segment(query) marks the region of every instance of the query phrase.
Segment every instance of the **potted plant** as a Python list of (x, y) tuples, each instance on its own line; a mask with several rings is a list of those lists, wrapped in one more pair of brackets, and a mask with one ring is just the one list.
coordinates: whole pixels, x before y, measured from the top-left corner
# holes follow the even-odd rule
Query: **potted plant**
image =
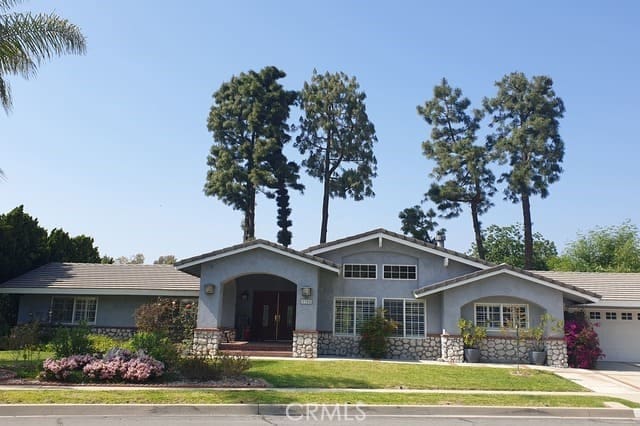
[(486, 338), (487, 335), (485, 327), (478, 326), (474, 325), (471, 321), (461, 318), (458, 323), (463, 341), (464, 349), (464, 357), (467, 362), (476, 363), (480, 361), (480, 352), (479, 345), (482, 340)]
[(531, 350), (529, 353), (530, 363), (538, 365), (544, 365), (547, 355), (544, 340), (545, 332), (549, 324), (552, 330), (557, 330), (562, 329), (563, 325), (561, 320), (556, 320), (553, 316), (548, 313), (546, 313), (541, 316), (537, 326), (523, 330), (524, 337), (531, 342)]

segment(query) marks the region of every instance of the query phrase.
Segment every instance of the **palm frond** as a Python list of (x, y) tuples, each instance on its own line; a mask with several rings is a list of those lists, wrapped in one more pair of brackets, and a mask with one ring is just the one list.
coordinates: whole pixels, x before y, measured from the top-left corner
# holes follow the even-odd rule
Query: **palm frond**
[(0, 11), (7, 11), (17, 5), (23, 3), (23, 0), (0, 0)]
[[(11, 109), (12, 103), (11, 92), (9, 84), (0, 75), (0, 103), (4, 109), (8, 113)], [(4, 174), (0, 168), (0, 177), (4, 177)]]

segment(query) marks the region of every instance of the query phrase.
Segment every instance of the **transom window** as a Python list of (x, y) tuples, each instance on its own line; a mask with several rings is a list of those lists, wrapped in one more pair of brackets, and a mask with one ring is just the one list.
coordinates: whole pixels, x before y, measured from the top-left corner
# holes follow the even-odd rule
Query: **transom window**
[(605, 318), (608, 320), (617, 320), (617, 313), (615, 312), (606, 312), (605, 314)]
[(57, 296), (52, 298), (51, 309), (51, 321), (55, 323), (65, 323), (74, 324), (82, 322), (86, 322), (89, 324), (95, 324), (96, 320), (97, 306), (97, 297), (59, 297)]
[(373, 264), (344, 264), (343, 269), (343, 274), (345, 278), (370, 279), (377, 279), (377, 265)]
[(528, 328), (529, 321), (528, 314), (528, 305), (524, 304), (475, 304), (475, 324), (489, 329), (512, 328)]
[(601, 315), (600, 312), (594, 311), (590, 312), (589, 311), (589, 316), (590, 320), (599, 320), (601, 319)]
[(344, 335), (356, 335), (360, 334), (361, 328), (364, 323), (375, 316), (376, 302), (376, 298), (335, 298), (334, 333)]
[(386, 317), (398, 323), (398, 327), (393, 334), (393, 336), (402, 337), (418, 337), (423, 338), (425, 334), (425, 307), (424, 302), (410, 299), (384, 299), (383, 304)]
[(625, 312), (621, 313), (621, 319), (624, 320), (632, 320), (633, 318), (632, 313), (628, 312)]
[(383, 265), (383, 279), (400, 280), (417, 280), (417, 269), (416, 265)]

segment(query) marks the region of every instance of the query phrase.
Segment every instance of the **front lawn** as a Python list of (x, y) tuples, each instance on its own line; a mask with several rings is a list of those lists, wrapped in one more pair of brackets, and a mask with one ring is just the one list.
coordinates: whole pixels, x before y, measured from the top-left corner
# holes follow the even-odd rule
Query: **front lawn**
[(275, 387), (308, 388), (389, 388), (420, 389), (537, 391), (586, 391), (581, 386), (548, 372), (522, 368), (523, 375), (514, 375), (514, 370), (506, 368), (476, 367), (453, 365), (410, 364), (373, 361), (317, 361), (253, 360), (251, 369), (245, 374), (255, 378), (263, 378)]
[(0, 351), (0, 369), (5, 369), (13, 371), (21, 378), (35, 378), (42, 368), (42, 363), (45, 359), (53, 356), (53, 352), (41, 351), (26, 352), (21, 350), (14, 350), (12, 351)]

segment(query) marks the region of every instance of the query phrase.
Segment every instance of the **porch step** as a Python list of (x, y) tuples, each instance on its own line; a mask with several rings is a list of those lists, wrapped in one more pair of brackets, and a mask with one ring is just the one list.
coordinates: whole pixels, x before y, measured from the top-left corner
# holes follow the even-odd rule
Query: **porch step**
[(222, 343), (219, 346), (219, 351), (226, 354), (233, 355), (260, 356), (292, 357), (292, 344), (289, 342), (254, 342), (236, 341), (238, 342)]
[(271, 350), (267, 351), (260, 351), (254, 350), (256, 351), (238, 350), (219, 350), (220, 353), (228, 355), (235, 355), (253, 357), (251, 356), (268, 357), (292, 357), (292, 351), (275, 351)]

